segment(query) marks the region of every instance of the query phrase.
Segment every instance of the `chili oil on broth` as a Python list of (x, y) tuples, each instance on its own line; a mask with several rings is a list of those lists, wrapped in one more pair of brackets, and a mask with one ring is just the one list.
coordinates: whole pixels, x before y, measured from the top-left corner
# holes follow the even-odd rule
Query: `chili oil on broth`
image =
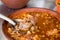
[[(10, 34), (13, 39), (18, 40), (60, 40), (60, 21), (55, 17), (46, 12), (26, 12), (28, 13), (23, 13), (20, 15), (16, 15), (15, 19), (13, 20), (16, 20), (17, 18), (18, 22), (17, 25), (16, 25), (14, 30), (11, 26), (11, 25), (8, 24), (7, 27), (8, 25), (8, 30), (7, 30), (9, 34)], [(24, 24), (26, 26), (21, 27), (22, 24)], [(22, 23), (21, 22), (22, 20)], [(25, 27), (26, 27), (26, 28), (25, 29)]]

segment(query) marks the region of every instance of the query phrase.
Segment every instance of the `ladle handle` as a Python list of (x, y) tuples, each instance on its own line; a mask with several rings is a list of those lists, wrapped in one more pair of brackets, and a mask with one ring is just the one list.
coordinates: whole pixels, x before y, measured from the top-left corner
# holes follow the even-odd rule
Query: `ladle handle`
[(10, 24), (15, 25), (17, 24), (14, 22), (14, 21), (7, 17), (0, 13), (0, 18), (1, 18), (9, 22)]

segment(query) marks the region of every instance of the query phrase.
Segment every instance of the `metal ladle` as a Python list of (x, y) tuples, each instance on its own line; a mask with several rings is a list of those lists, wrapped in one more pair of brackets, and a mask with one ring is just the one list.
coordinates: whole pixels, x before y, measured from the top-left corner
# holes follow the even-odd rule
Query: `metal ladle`
[(16, 24), (16, 22), (15, 22), (11, 19), (0, 13), (0, 18), (5, 20), (11, 24), (11, 25), (15, 26)]

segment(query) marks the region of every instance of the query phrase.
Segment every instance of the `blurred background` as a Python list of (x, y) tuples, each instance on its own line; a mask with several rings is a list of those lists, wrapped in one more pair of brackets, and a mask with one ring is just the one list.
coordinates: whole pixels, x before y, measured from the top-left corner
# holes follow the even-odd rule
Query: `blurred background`
[[(50, 9), (56, 11), (56, 6), (55, 1), (57, 0), (30, 0), (26, 6), (24, 8), (34, 7), (45, 8)], [(0, 1), (0, 13), (1, 13), (7, 16), (11, 13), (17, 10), (21, 10), (19, 9), (11, 9), (6, 7), (1, 1), (1, 0)], [(0, 19), (0, 40), (6, 40), (6, 38), (3, 33), (2, 30), (2, 25), (3, 21), (4, 20)]]

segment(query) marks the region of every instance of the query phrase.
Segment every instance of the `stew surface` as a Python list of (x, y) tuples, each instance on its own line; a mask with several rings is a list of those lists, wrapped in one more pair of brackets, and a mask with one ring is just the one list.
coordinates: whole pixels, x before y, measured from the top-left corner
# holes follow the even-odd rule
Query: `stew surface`
[(7, 25), (8, 29), (9, 30), (7, 30), (9, 34), (10, 34), (13, 39), (14, 40), (60, 40), (60, 21), (54, 16), (53, 16), (50, 14), (46, 12), (28, 12), (24, 13), (20, 14), (22, 15), (18, 15), (14, 16), (17, 18), (13, 19), (17, 22), (17, 24), (14, 29), (12, 26), (12, 25), (9, 24)]

